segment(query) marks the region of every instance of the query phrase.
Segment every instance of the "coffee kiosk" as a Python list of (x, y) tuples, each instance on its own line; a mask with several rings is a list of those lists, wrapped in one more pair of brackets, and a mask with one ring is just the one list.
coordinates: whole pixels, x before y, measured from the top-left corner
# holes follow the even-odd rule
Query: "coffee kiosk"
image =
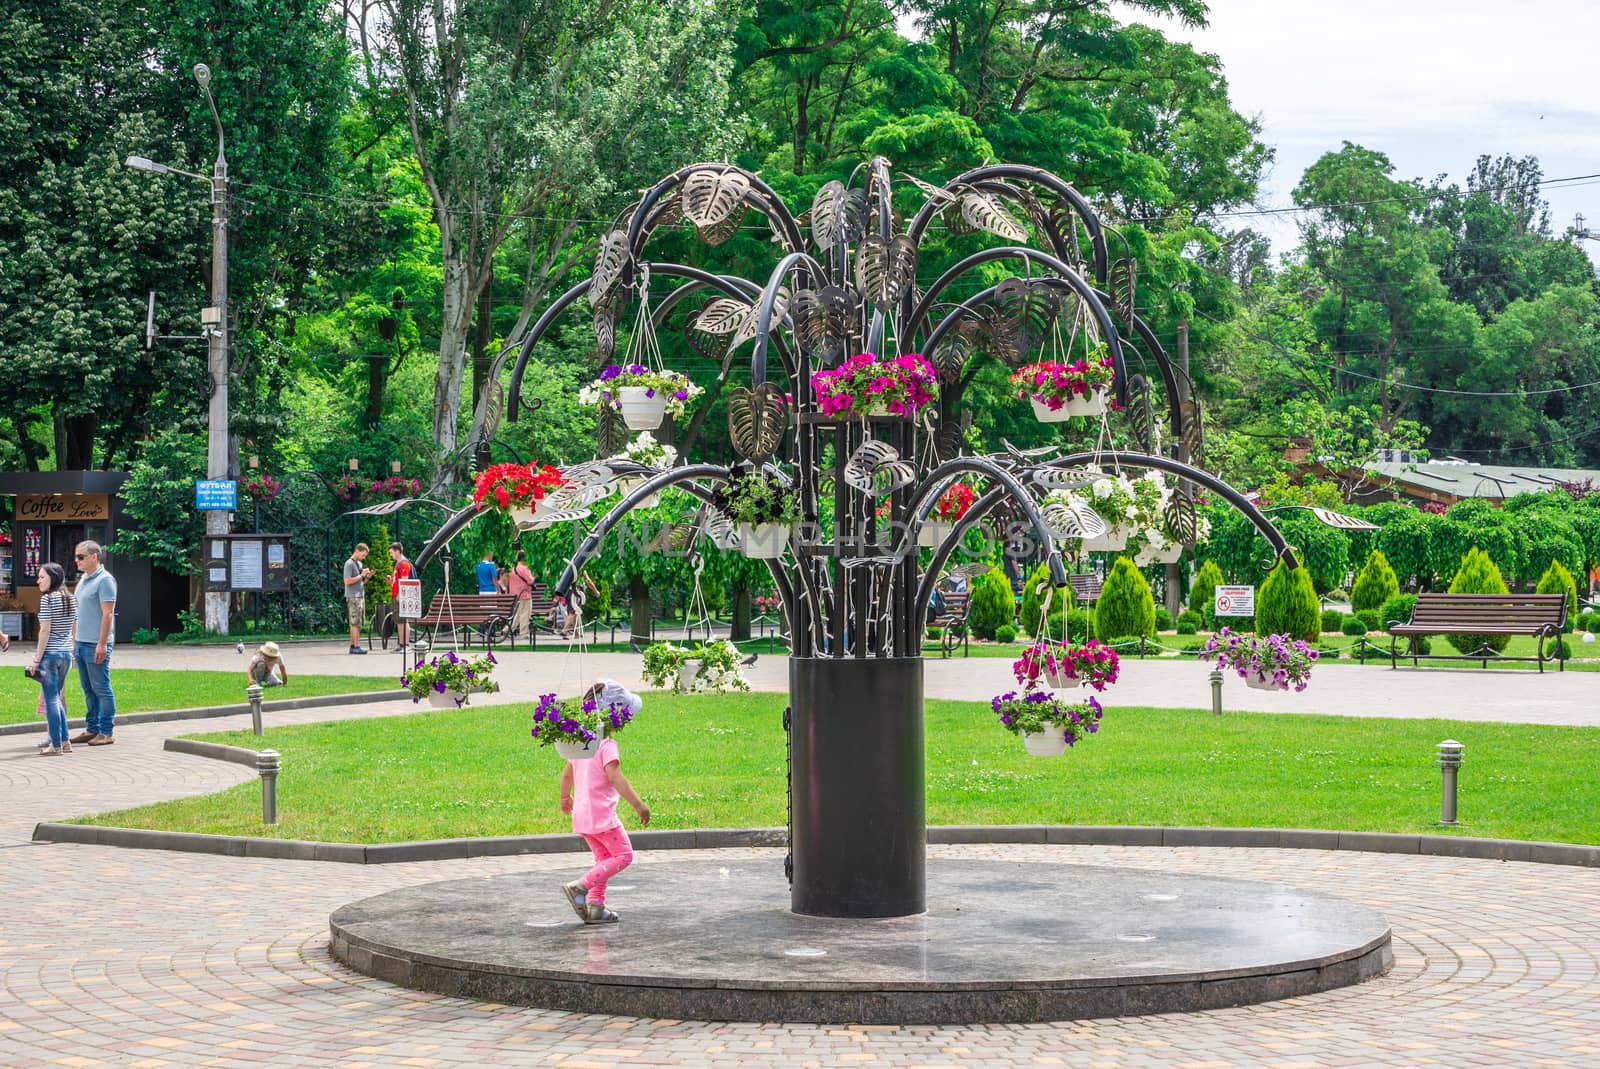
[[(118, 531), (133, 524), (123, 513), (119, 493), (127, 473), (94, 471), (0, 473), (0, 496), (11, 515), (11, 545), (0, 550), (10, 556), (9, 588), (0, 591), (15, 598), (30, 624), (38, 605), (37, 575), (41, 564), (52, 560), (63, 567), (71, 587), (80, 578), (74, 557), (74, 546), (88, 539), (107, 547), (115, 542)], [(116, 611), (115, 642), (128, 643), (136, 629), (157, 627), (164, 631), (175, 629), (177, 612), (187, 603), (188, 580), (153, 568), (147, 559), (108, 553), (103, 561), (116, 577), (119, 591)]]

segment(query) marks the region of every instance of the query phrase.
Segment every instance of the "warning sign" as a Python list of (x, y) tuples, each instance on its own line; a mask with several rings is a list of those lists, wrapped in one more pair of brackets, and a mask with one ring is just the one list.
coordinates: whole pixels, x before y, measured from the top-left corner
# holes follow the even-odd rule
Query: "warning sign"
[(1215, 590), (1215, 603), (1214, 608), (1216, 616), (1253, 616), (1255, 612), (1254, 602), (1256, 589), (1252, 586), (1217, 586)]

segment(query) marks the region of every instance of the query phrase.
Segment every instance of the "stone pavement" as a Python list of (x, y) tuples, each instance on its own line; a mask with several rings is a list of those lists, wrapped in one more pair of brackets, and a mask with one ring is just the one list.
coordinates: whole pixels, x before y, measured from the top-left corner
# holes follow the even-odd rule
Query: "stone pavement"
[[(1234, 675), (1224, 678), (1224, 710), (1537, 723), (1574, 726), (1600, 726), (1600, 673), (1571, 671), (1539, 673), (1512, 669), (1397, 669), (1349, 664), (1320, 666), (1309, 689), (1301, 694), (1252, 690)], [(496, 700), (527, 701), (548, 690), (575, 694), (583, 680), (606, 675), (638, 688), (641, 658), (633, 654), (588, 653), (568, 657), (563, 648), (537, 651), (497, 652), (504, 693)], [(1209, 708), (1211, 701), (1207, 666), (1191, 659), (1144, 660), (1123, 658), (1121, 679), (1105, 697), (1114, 706)], [(984, 701), (1015, 686), (1009, 658), (956, 657), (945, 661), (936, 657), (925, 661), (925, 694), (930, 698)], [(402, 658), (392, 652), (375, 651), (366, 657), (349, 656), (342, 645), (330, 643), (287, 644), (285, 654), (293, 672), (304, 674), (351, 674), (398, 679)], [(116, 650), (118, 666), (147, 668), (241, 670), (244, 658), (231, 647), (134, 647)], [(787, 657), (763, 654), (747, 674), (756, 690), (783, 692), (788, 688)]]
[[(1348, 897), (1383, 912), (1394, 927), (1394, 972), (1357, 988), (1249, 1007), (1205, 1013), (1021, 1026), (863, 1027), (756, 1025), (626, 1019), (480, 1004), (408, 991), (345, 970), (327, 955), (327, 915), (346, 902), (410, 884), (518, 872), (547, 873), (551, 894), (576, 871), (575, 857), (553, 855), (372, 866), (223, 857), (27, 842), (33, 822), (220, 788), (250, 775), (238, 766), (161, 752), (160, 739), (202, 728), (243, 728), (247, 716), (200, 725), (182, 722), (129, 727), (114, 746), (40, 760), (27, 736), (0, 741), (0, 1066), (534, 1066), (972, 1066), (1063, 1065), (1097, 1069), (1306, 1069), (1339, 1066), (1600, 1066), (1600, 869), (1420, 856), (1296, 850), (1001, 846), (934, 846), (932, 857), (1113, 865), (1279, 882)], [(1493, 706), (1496, 673), (1392, 673), (1330, 667), (1318, 680), (1332, 693), (1349, 680), (1417, 677), (1435, 690), (1421, 711), (1458, 717), (1470, 701)], [(967, 697), (1005, 675), (1005, 661), (930, 662), (930, 692)], [(762, 860), (781, 881), (781, 853), (773, 851), (640, 854), (640, 865), (737, 857)], [(346, 671), (375, 659), (295, 650), (297, 671)], [(530, 687), (557, 680), (563, 669), (545, 654), (512, 657)], [(389, 708), (302, 710), (273, 716), (276, 723), (395, 712)], [(1582, 683), (1592, 689), (1600, 678), (1570, 674), (1516, 679), (1517, 692)], [(1130, 665), (1126, 694), (1133, 692), (1145, 670), (1200, 672), (1196, 665)], [(768, 687), (782, 682), (782, 660), (763, 657), (758, 669)], [(625, 671), (627, 659), (585, 658), (585, 672)], [(211, 667), (219, 653), (184, 651), (182, 667)], [(620, 879), (613, 902), (626, 915), (626, 879)], [(119, 665), (137, 665), (136, 651), (118, 651)], [(529, 903), (502, 902), (497, 909), (536, 911)], [(1193, 689), (1173, 674), (1173, 694)]]

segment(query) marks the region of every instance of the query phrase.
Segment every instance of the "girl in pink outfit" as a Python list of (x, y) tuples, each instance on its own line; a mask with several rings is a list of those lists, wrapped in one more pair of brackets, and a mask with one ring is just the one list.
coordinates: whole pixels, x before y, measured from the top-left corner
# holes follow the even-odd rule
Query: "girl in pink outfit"
[[(560, 783), (561, 811), (572, 815), (573, 831), (583, 837), (593, 854), (595, 864), (580, 880), (563, 885), (562, 892), (585, 924), (617, 923), (619, 916), (604, 906), (607, 881), (633, 861), (631, 842), (616, 813), (619, 798), (625, 798), (637, 813), (642, 827), (649, 824), (650, 811), (620, 769), (620, 753), (615, 739), (607, 735), (593, 758), (567, 762)], [(639, 713), (643, 700), (613, 680), (599, 679), (585, 694), (585, 701), (595, 701), (603, 713), (615, 705), (624, 707), (630, 716)]]

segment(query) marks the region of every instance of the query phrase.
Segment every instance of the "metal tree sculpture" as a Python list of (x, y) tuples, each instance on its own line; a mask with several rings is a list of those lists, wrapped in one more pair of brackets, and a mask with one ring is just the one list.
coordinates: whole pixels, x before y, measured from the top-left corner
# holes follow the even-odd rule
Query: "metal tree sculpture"
[[(1041, 504), (1045, 491), (1087, 483), (1091, 463), (1158, 469), (1182, 479), (1163, 520), (1170, 538), (1192, 544), (1196, 517), (1188, 486), (1203, 486), (1245, 513), (1291, 568), (1297, 563), (1282, 537), (1247, 499), (1192, 464), (1203, 439), (1192, 384), (1175, 368), (1135, 310), (1136, 265), (1130, 257), (1111, 262), (1103, 223), (1070, 184), (1038, 168), (1011, 165), (977, 167), (941, 187), (908, 175), (897, 183), (887, 160), (876, 158), (856, 170), (850, 183), (829, 182), (799, 218), (754, 174), (719, 162), (687, 166), (653, 185), (600, 241), (593, 274), (552, 302), (520, 343), (502, 353), (497, 369), (515, 354), (508, 399), (486, 390), (480, 421), (491, 436), (501, 413), (518, 418), (522, 378), (532, 347), (562, 313), (586, 298), (602, 363), (613, 360), (619, 319), (636, 302), (631, 345), (665, 327), (678, 308), (690, 312), (683, 334), (696, 352), (722, 363), (714, 389), (722, 389), (737, 352), (750, 343), (751, 384), (727, 390), (730, 439), (740, 465), (693, 464), (659, 472), (612, 458), (573, 466), (545, 519), (579, 519), (622, 478), (643, 479), (595, 524), (556, 584), (563, 594), (617, 523), (650, 495), (673, 486), (707, 502), (736, 469), (760, 468), (797, 494), (802, 521), (790, 535), (787, 559), (769, 561), (791, 635), (790, 778), (792, 907), (803, 914), (870, 917), (920, 913), (925, 900), (921, 627), (937, 578), (966, 531), (1004, 503), (1030, 526), (1056, 584), (1068, 582), (1056, 540), (1096, 534), (1094, 516)], [(1114, 390), (1136, 450), (963, 456), (959, 402), (975, 360), (989, 355), (1015, 367), (1063, 338), (1103, 344), (1114, 365)], [(927, 354), (945, 388), (938, 411), (914, 417), (823, 415), (811, 377), (861, 351)], [(645, 257), (648, 242), (663, 228), (688, 222), (711, 245), (736, 233), (752, 210), (764, 220), (782, 254), (760, 282)], [(916, 283), (921, 242), (937, 219), (950, 231), (991, 234), (1003, 243), (965, 257), (921, 291)], [(977, 501), (921, 566), (918, 535), (941, 494), (959, 479), (979, 486)], [(999, 260), (1024, 273), (952, 302), (946, 294), (969, 291), (979, 268)], [(609, 410), (601, 409), (600, 456), (617, 453), (627, 434)], [(469, 508), (438, 533), (421, 561), (473, 517)], [(1158, 452), (1157, 394), (1164, 400), (1169, 456)], [(726, 540), (728, 522), (703, 509), (705, 528)], [(896, 192), (920, 201), (908, 223), (896, 209)], [(701, 431), (709, 396), (684, 433), (686, 447)], [(661, 279), (676, 287), (662, 295), (650, 291)]]

